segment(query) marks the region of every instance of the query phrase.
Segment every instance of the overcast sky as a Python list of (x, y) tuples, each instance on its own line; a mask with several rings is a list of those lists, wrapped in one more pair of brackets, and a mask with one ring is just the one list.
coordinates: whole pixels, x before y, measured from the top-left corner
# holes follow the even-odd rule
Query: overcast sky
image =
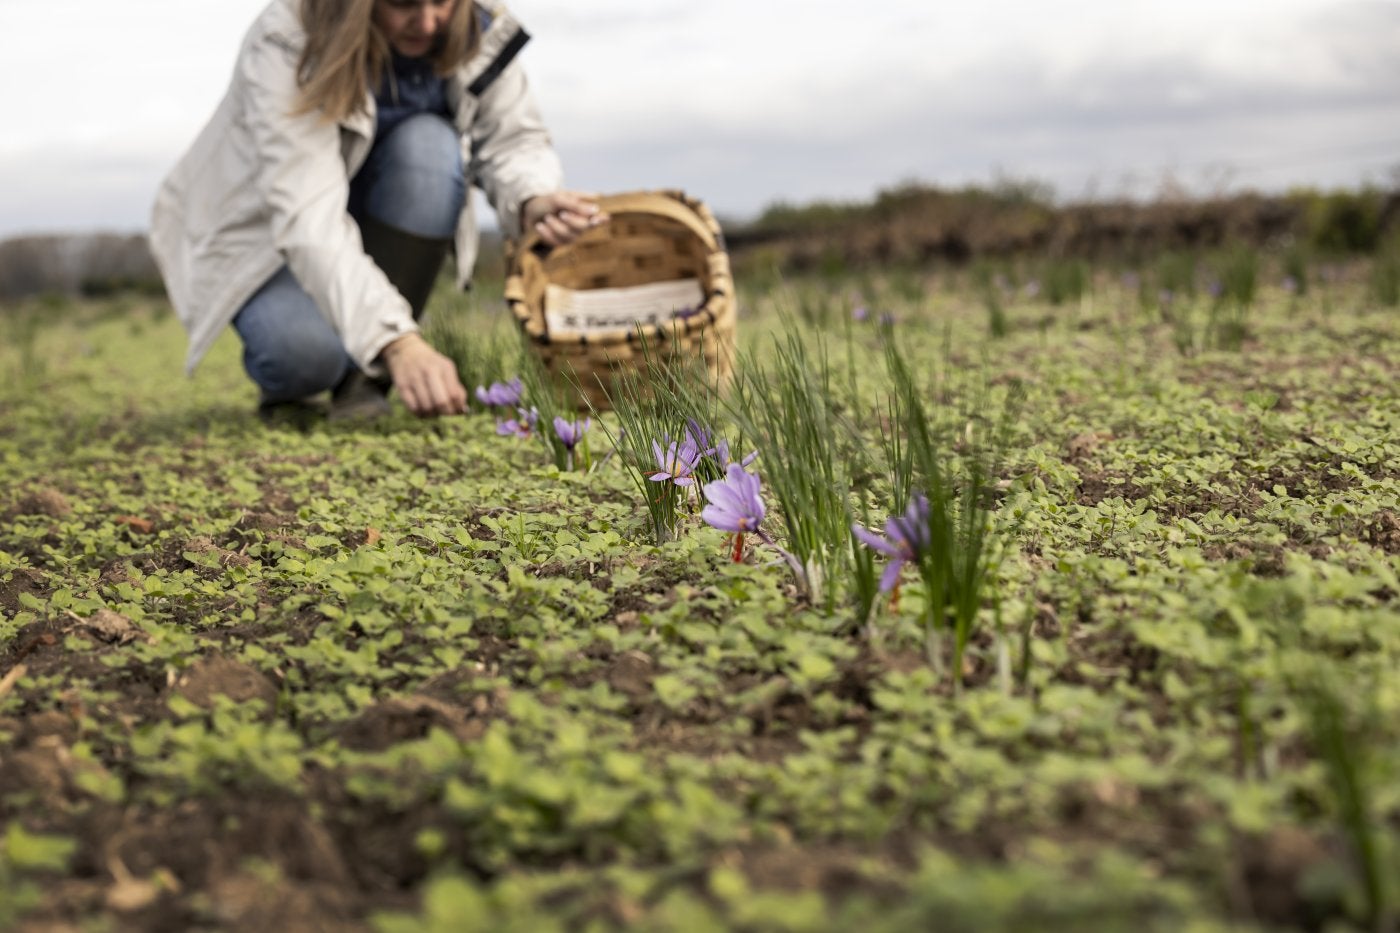
[[(725, 216), (749, 217), (776, 200), (854, 199), (909, 179), (948, 185), (1028, 177), (1049, 182), (1061, 198), (1116, 194), (1151, 195), (1167, 176), (1198, 190), (1394, 183), (1400, 159), (1400, 0), (862, 0), (517, 0), (509, 5), (534, 36), (523, 58), (574, 187), (606, 191), (653, 187), (684, 187)], [(241, 35), (266, 0), (0, 0), (0, 237), (24, 231), (143, 230), (155, 186), (208, 116), (224, 89)]]

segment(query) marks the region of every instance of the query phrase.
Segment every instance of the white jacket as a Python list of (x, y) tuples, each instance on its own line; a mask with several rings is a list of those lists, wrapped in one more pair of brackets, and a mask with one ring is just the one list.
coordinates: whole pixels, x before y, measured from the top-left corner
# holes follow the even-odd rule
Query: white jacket
[[(292, 117), (298, 94), (296, 67), (305, 40), (297, 0), (273, 0), (251, 27), (243, 41), (230, 87), (215, 113), (159, 189), (152, 215), (150, 242), (173, 305), (191, 338), (186, 370), (191, 371), (254, 292), (285, 264), (338, 332), (355, 362), (372, 375), (381, 371), (374, 361), (386, 344), (417, 328), (407, 303), (363, 250), (358, 227), (347, 211), (349, 180), (367, 159), (376, 127), (374, 98), (367, 88), (364, 109), (336, 124), (315, 113)], [(528, 198), (562, 188), (562, 169), (515, 56), (528, 37), (508, 12), (493, 12), (477, 53), (448, 79), (448, 103), (459, 131), (468, 187), (482, 185), (508, 236), (518, 234), (520, 205)], [(469, 196), (458, 222), (455, 240), (459, 286), (468, 282), (477, 254), (477, 225)]]

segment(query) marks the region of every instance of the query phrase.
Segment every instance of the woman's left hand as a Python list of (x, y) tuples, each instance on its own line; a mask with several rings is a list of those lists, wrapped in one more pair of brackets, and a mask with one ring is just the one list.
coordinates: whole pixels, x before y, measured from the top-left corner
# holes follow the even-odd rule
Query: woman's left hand
[(607, 221), (608, 215), (599, 208), (593, 195), (570, 191), (560, 191), (531, 198), (522, 206), (522, 230), (534, 230), (546, 244), (552, 247), (562, 246), (571, 242), (584, 232)]

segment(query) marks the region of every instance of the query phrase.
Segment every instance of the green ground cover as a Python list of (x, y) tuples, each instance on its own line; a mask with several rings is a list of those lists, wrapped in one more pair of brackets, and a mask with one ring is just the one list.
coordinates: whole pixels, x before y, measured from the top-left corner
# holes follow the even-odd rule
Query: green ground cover
[[(892, 506), (878, 438), (889, 429), (885, 345), (894, 340), (949, 432), (947, 457), (955, 465), (965, 427), (1018, 394), (1008, 447), (987, 487), (997, 545), (956, 689), (942, 641), (929, 646), (920, 622), (929, 595), (914, 574), (867, 619), (848, 580), (827, 581), (817, 600), (770, 547), (732, 563), (730, 538), (687, 515), (674, 539), (658, 546), (637, 486), (594, 428), (591, 471), (560, 471), (541, 444), (496, 435), (492, 418), (264, 426), (228, 335), (192, 381), (181, 377), (184, 336), (167, 309), (141, 298), (74, 305), (35, 301), (0, 313), (0, 929), (693, 930), (1392, 929), (1400, 888), (1400, 316), (1346, 276), (1305, 289), (1255, 283), (1215, 301), (1075, 271), (1072, 286), (1014, 287), (990, 275), (748, 284), (742, 296), (741, 341), (759, 362), (774, 359), (774, 336), (798, 333), (836, 410), (865, 441), (839, 453), (877, 526)], [(438, 298), (435, 312), (505, 336), (495, 300)], [(781, 510), (770, 498), (768, 528), (785, 544)]]

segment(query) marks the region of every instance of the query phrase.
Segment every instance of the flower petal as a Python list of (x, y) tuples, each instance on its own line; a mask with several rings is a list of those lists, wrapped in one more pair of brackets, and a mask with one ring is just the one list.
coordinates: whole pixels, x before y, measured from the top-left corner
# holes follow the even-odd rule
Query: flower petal
[(877, 551), (893, 558), (898, 558), (902, 556), (900, 550), (890, 542), (861, 526), (857, 524), (852, 526), (852, 532), (856, 538), (868, 546)]
[(905, 562), (903, 558), (895, 558), (889, 563), (881, 577), (879, 588), (880, 592), (887, 592), (893, 589), (897, 584), (900, 573)]
[(707, 501), (731, 511), (737, 512), (742, 510), (743, 501), (737, 491), (724, 480), (717, 480), (705, 485), (702, 490)]
[(712, 527), (725, 531), (732, 532), (742, 531), (742, 516), (737, 516), (730, 511), (714, 505), (708, 505), (701, 511), (701, 518)]

